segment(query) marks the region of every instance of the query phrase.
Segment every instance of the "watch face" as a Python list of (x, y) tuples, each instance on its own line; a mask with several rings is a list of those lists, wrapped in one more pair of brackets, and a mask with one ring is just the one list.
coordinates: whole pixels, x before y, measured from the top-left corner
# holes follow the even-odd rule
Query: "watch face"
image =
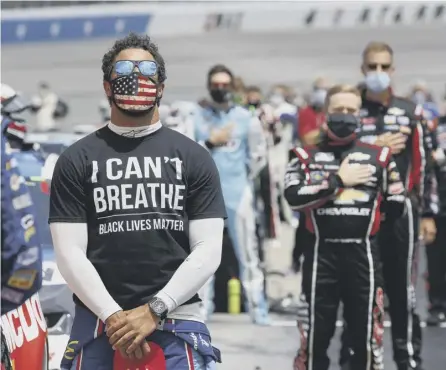
[(152, 308), (156, 314), (161, 315), (167, 308), (165, 304), (162, 300), (158, 299), (157, 299), (153, 301), (151, 305)]

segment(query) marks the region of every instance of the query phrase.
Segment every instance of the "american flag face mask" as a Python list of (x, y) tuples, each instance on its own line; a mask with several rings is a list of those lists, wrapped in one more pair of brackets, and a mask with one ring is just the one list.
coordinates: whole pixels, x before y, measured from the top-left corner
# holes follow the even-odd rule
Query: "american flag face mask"
[(111, 81), (111, 84), (113, 96), (113, 100), (117, 107), (127, 112), (136, 112), (145, 113), (156, 105), (158, 99), (157, 95), (158, 85), (149, 78), (136, 73), (131, 73), (130, 75), (120, 76)]

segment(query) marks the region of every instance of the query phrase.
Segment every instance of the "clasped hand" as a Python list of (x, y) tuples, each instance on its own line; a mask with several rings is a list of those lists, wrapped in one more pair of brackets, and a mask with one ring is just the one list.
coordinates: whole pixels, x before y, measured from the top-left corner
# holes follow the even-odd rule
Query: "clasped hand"
[(219, 146), (226, 145), (229, 140), (230, 140), (231, 136), (234, 126), (234, 124), (227, 124), (227, 125), (220, 129), (215, 129), (211, 130), (210, 135), (209, 141), (214, 145)]
[(386, 146), (390, 148), (393, 155), (394, 154), (398, 154), (406, 148), (407, 136), (400, 132), (394, 133), (390, 133), (388, 132), (379, 136), (378, 136), (377, 140), (375, 144), (381, 146)]
[(357, 185), (364, 184), (371, 181), (372, 175), (372, 171), (370, 166), (366, 164), (359, 164), (355, 163), (351, 164), (349, 155), (342, 162), (338, 171), (338, 175), (341, 179), (343, 183), (344, 187), (352, 187)]
[(106, 321), (106, 333), (114, 350), (119, 350), (123, 357), (133, 359), (141, 359), (150, 352), (150, 348), (148, 344), (144, 339), (152, 333), (153, 333), (157, 326), (158, 318), (151, 311), (147, 305), (143, 305), (134, 309), (126, 311), (120, 311), (109, 317)]

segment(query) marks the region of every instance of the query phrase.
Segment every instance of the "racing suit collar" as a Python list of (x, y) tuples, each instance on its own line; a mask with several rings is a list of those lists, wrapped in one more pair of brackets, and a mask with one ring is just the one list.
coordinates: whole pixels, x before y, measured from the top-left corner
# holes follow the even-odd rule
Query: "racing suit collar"
[(323, 149), (330, 152), (334, 152), (335, 154), (338, 152), (342, 152), (351, 148), (355, 145), (356, 140), (352, 140), (347, 142), (340, 142), (334, 141), (329, 138), (327, 134), (324, 134), (321, 144), (321, 149)]
[(236, 105), (232, 102), (228, 102), (228, 106), (226, 107), (221, 106), (223, 105), (216, 105), (216, 103), (212, 102), (211, 102), (209, 106), (211, 110), (215, 113), (217, 113), (222, 112), (227, 113), (232, 110), (235, 106)]
[(153, 124), (145, 126), (133, 127), (128, 127), (118, 126), (114, 124), (110, 121), (108, 124), (108, 128), (112, 131), (122, 136), (131, 137), (140, 137), (149, 135), (159, 130), (162, 126), (161, 122), (159, 121)]

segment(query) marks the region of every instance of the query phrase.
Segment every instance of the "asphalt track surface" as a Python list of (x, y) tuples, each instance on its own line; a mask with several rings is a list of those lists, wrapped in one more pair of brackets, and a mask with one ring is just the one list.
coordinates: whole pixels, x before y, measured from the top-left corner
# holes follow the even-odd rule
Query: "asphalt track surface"
[[(395, 84), (398, 92), (405, 93), (412, 82), (419, 79), (425, 80), (438, 98), (444, 93), (446, 78), (446, 28), (433, 28), (432, 27), (376, 30), (304, 31), (306, 32), (249, 35), (234, 33), (224, 33), (193, 37), (182, 37), (156, 40), (167, 63), (166, 101), (195, 99), (206, 95), (205, 78), (208, 68), (217, 63), (225, 63), (250, 84), (257, 84), (266, 89), (274, 83), (286, 83), (298, 89), (307, 89), (316, 76), (323, 75), (340, 82), (357, 82), (360, 77), (359, 68), (361, 52), (367, 42), (374, 40), (384, 40), (394, 47), (396, 66)], [(101, 66), (102, 55), (112, 45), (113, 39), (100, 41), (21, 45), (3, 47), (1, 65), (2, 81), (29, 95), (35, 93), (37, 81), (47, 81), (70, 105), (71, 113), (64, 123), (64, 129), (68, 131), (71, 124), (95, 123), (99, 120), (98, 103), (103, 98)], [(298, 344), (298, 337), (293, 318), (276, 318), (274, 327), (253, 327), (245, 317), (232, 317), (216, 315), (210, 324), (214, 344), (222, 350), (224, 363), (218, 370), (250, 370), (258, 366), (263, 370), (277, 369), (282, 370), (289, 369)], [(426, 370), (444, 370), (446, 361), (445, 349), (446, 329), (424, 329), (424, 354)], [(292, 238), (289, 230), (283, 234), (283, 247), (268, 252), (270, 267), (284, 269), (289, 267)], [(417, 290), (418, 304), (422, 317), (425, 317), (426, 300), (423, 281), (420, 277)], [(387, 329), (385, 361), (386, 369), (393, 369), (389, 333)], [(299, 277), (291, 277), (284, 283), (282, 288), (297, 293)], [(333, 364), (337, 363), (339, 340), (334, 340), (330, 352)], [(426, 271), (422, 257), (419, 268), (420, 274)]]
[[(274, 83), (286, 83), (298, 89), (307, 89), (315, 76), (324, 75), (338, 82), (357, 82), (361, 77), (359, 69), (361, 53), (366, 43), (373, 40), (387, 41), (394, 48), (396, 68), (395, 83), (398, 92), (405, 93), (409, 85), (415, 80), (422, 79), (426, 81), (437, 96), (444, 94), (446, 79), (446, 27), (426, 27), (420, 28), (388, 28), (384, 30), (369, 30), (365, 29), (330, 31), (308, 31), (296, 33), (258, 34), (251, 35), (225, 32), (192, 37), (182, 37), (156, 40), (166, 61), (168, 78), (166, 82), (165, 101), (196, 99), (205, 95), (205, 77), (209, 68), (216, 63), (225, 63), (238, 75), (242, 76), (248, 84), (257, 84), (266, 89)], [(112, 46), (113, 40), (104, 39), (99, 41), (3, 46), (1, 60), (2, 82), (9, 83), (17, 89), (30, 94), (35, 93), (37, 81), (47, 81), (59, 95), (69, 102), (72, 111), (66, 122), (70, 124), (93, 123), (99, 119), (98, 104), (104, 96), (102, 86), (101, 59), (106, 50)]]

